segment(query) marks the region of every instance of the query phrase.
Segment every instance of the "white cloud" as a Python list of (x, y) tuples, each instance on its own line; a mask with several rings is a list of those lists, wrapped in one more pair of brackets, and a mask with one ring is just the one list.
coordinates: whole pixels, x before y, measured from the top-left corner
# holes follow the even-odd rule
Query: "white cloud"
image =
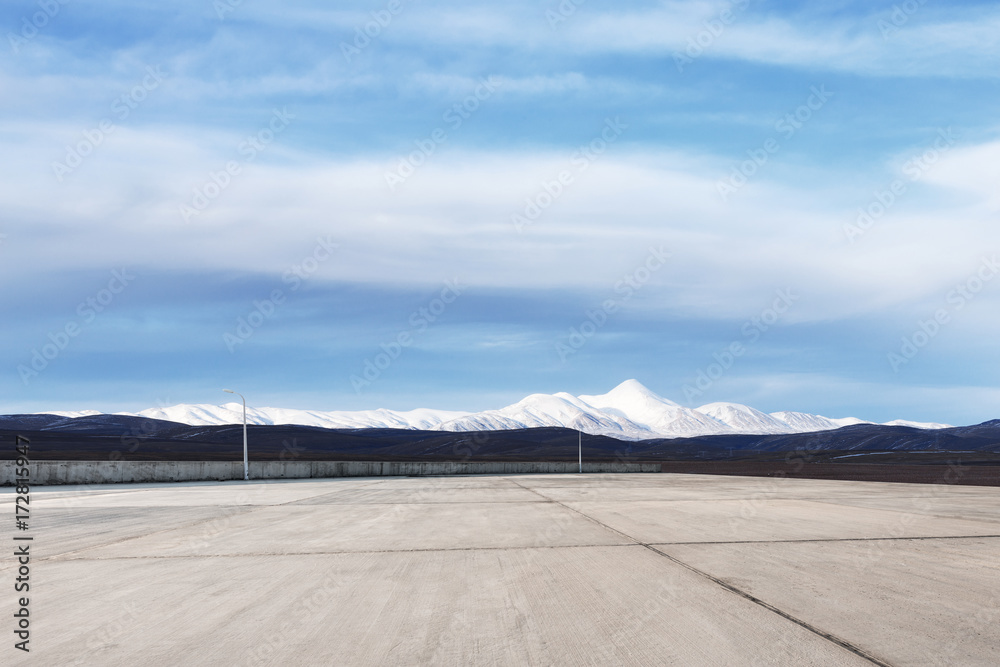
[[(866, 75), (996, 77), (1000, 60), (996, 47), (1000, 15), (994, 10), (949, 10), (948, 14), (922, 9), (885, 38), (878, 22), (891, 20), (892, 9), (846, 20), (802, 15), (791, 18), (763, 15), (754, 3), (740, 10), (741, 3), (667, 2), (654, 8), (602, 10), (585, 6), (550, 29), (542, 10), (521, 10), (520, 20), (512, 20), (512, 13), (473, 9), (459, 11), (430, 9), (399, 25), (391, 40), (433, 37), (434, 42), (457, 45), (477, 44), (527, 49), (538, 52), (654, 54), (671, 57), (676, 53), (686, 54), (689, 47), (694, 58), (729, 58), (796, 68), (854, 72)], [(728, 8), (732, 12), (725, 23), (719, 19)]]
[(978, 205), (984, 213), (995, 215), (1000, 212), (1000, 141), (991, 141), (986, 143), (968, 146), (959, 146), (946, 153), (942, 154), (938, 164), (927, 170), (922, 180), (930, 183), (960, 191), (972, 198), (972, 203)]
[[(949, 287), (975, 267), (985, 249), (997, 246), (993, 209), (982, 205), (982, 199), (996, 196), (990, 188), (998, 147), (995, 143), (957, 150), (926, 177), (947, 195), (941, 205), (921, 200), (918, 212), (902, 204), (851, 246), (840, 231), (856, 214), (828, 191), (842, 175), (830, 172), (813, 186), (789, 187), (760, 173), (727, 204), (718, 197), (717, 182), (732, 165), (713, 157), (679, 152), (651, 152), (613, 144), (582, 171), (570, 152), (464, 152), (442, 149), (393, 193), (384, 177), (393, 161), (329, 159), (293, 150), (277, 141), (239, 173), (206, 210), (184, 221), (179, 209), (236, 155), (240, 135), (122, 127), (60, 185), (48, 166), (75, 131), (68, 126), (18, 126), (33, 137), (56, 137), (7, 145), (0, 172), (6, 185), (0, 203), (10, 214), (8, 246), (19, 244), (23, 254), (10, 259), (15, 270), (104, 269), (126, 263), (159, 269), (256, 270), (280, 274), (311, 250), (317, 237), (335, 237), (343, 251), (316, 274), (319, 279), (431, 285), (458, 274), (474, 285), (501, 287), (567, 287), (607, 291), (654, 246), (666, 245), (674, 255), (667, 268), (657, 273), (638, 305), (705, 317), (753, 315), (776, 288), (791, 287), (803, 295), (790, 320), (822, 320), (875, 312), (894, 305), (938, 301)], [(518, 234), (511, 220), (532, 202), (544, 202), (545, 183), (555, 182), (562, 171), (572, 180), (535, 221)], [(971, 186), (977, 196), (955, 209), (949, 193)], [(86, 251), (60, 238), (86, 238)], [(4, 135), (18, 134), (18, 128), (7, 126)]]

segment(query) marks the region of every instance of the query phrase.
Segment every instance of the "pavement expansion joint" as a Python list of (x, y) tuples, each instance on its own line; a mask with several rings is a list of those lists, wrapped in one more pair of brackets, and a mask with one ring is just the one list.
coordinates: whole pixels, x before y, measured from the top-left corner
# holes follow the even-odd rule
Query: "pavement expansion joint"
[(541, 500), (511, 500), (507, 501), (489, 500), (475, 500), (471, 501), (421, 501), (417, 502), (409, 501), (405, 501), (393, 502), (389, 501), (367, 502), (336, 502), (320, 503), (316, 502), (302, 503), (298, 502), (285, 505), (290, 506), (300, 506), (307, 507), (327, 505), (344, 505), (353, 506), (386, 505), (420, 506), (425, 505), (464, 505), (487, 504), (491, 505), (500, 504), (542, 504), (546, 502)]
[(936, 536), (882, 537), (836, 538), (788, 539), (763, 540), (695, 541), (673, 542), (658, 542), (640, 543), (646, 546), (670, 546), (693, 545), (764, 544), (845, 542), (892, 541), (956, 540), (965, 539), (993, 539), (1000, 538), (1000, 535), (958, 535), (956, 536)]
[(53, 562), (134, 560), (155, 560), (217, 558), (244, 558), (267, 557), (373, 554), (419, 553), (493, 551), (518, 551), (593, 548), (631, 548), (647, 546), (634, 542), (616, 544), (612, 543), (590, 544), (487, 546), (477, 547), (457, 547), (393, 549), (345, 550), (293, 552), (260, 552), (221, 554), (187, 554), (93, 557), (86, 556), (67, 558), (62, 554), (38, 559)]

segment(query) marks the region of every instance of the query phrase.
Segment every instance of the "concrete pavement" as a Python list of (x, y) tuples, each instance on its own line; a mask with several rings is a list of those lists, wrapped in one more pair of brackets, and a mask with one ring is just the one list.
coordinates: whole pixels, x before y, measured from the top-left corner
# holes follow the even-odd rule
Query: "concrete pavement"
[[(587, 474), (308, 480), (34, 488), (31, 503), (31, 654), (14, 650), (15, 559), (0, 559), (3, 629), (2, 663), (17, 665), (610, 665), (996, 665), (1000, 633), (1000, 488), (657, 474)], [(0, 508), (13, 524), (13, 489), (0, 489)]]

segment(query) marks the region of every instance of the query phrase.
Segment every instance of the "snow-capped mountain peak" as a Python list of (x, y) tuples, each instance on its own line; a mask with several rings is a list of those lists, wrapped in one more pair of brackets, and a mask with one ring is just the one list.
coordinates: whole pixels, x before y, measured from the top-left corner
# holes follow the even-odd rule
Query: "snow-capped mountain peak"
[(639, 440), (649, 435), (644, 428), (617, 414), (605, 413), (588, 404), (580, 398), (561, 392), (555, 395), (533, 394), (518, 402), (503, 408), (464, 416), (440, 425), (443, 430), (463, 431), (544, 427), (565, 427), (592, 433)]
[(740, 433), (767, 434), (789, 433), (795, 431), (790, 425), (779, 419), (750, 407), (740, 404), (724, 402), (714, 402), (697, 408), (697, 412), (707, 415), (716, 419)]
[(607, 393), (600, 395), (582, 395), (578, 398), (595, 407), (617, 409), (626, 412), (665, 405), (675, 407), (680, 407), (679, 405), (654, 393), (635, 379), (630, 379), (621, 383)]
[[(404, 411), (381, 409), (357, 411), (326, 411), (247, 407), (247, 421), (252, 424), (275, 425), (291, 424), (341, 429), (382, 428), (459, 431), (502, 430), (548, 427), (562, 427), (629, 440), (686, 437), (720, 434), (772, 434), (810, 432), (871, 423), (851, 417), (834, 419), (800, 412), (776, 412), (768, 414), (745, 405), (723, 402), (710, 403), (695, 409), (684, 407), (658, 395), (633, 378), (604, 394), (575, 396), (565, 392), (550, 394), (532, 394), (506, 407), (474, 413), (458, 411), (419, 409)], [(134, 415), (194, 425), (242, 424), (243, 404), (232, 402), (223, 405), (187, 404), (144, 410)], [(945, 428), (949, 425), (896, 420), (888, 424), (922, 428)], [(69, 416), (96, 415), (95, 410), (69, 413), (49, 413)]]
[(639, 417), (642, 421), (642, 416), (653, 417), (661, 415), (665, 409), (680, 408), (678, 404), (660, 397), (634, 379), (625, 381), (607, 393), (599, 395), (581, 395), (579, 399), (588, 405), (606, 412), (614, 413), (624, 416), (632, 416)]

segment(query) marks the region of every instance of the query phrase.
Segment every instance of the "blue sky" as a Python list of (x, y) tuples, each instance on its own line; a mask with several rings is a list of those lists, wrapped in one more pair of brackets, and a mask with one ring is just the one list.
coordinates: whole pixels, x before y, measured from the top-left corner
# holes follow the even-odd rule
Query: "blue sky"
[(134, 410), (172, 403), (226, 403), (223, 386), (243, 391), (253, 405), (334, 410), (430, 407), (475, 410), (500, 407), (533, 392), (601, 393), (629, 377), (686, 406), (733, 400), (767, 411), (798, 410), (833, 416), (975, 423), (999, 416), (998, 362), (1000, 214), (1000, 9), (993, 3), (619, 2), (340, 2), (174, 2), (4, 2), (0, 51), (0, 274), (2, 281), (0, 413), (62, 409)]

